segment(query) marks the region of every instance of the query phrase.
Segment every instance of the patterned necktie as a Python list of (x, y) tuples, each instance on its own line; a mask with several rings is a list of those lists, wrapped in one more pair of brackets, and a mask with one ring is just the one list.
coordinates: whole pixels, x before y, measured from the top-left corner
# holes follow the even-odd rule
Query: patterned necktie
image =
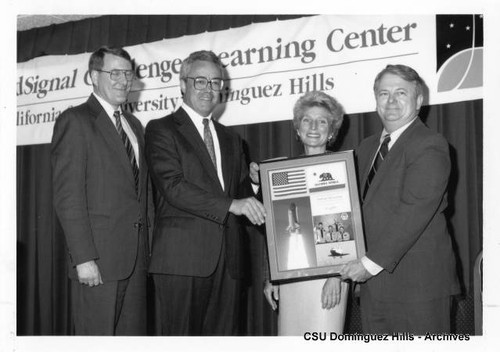
[(134, 151), (131, 142), (123, 128), (120, 117), (120, 111), (115, 111), (113, 115), (116, 121), (116, 127), (125, 147), (128, 158), (131, 164), (132, 169), (134, 178), (135, 186), (136, 193), (138, 193), (139, 176), (139, 171), (136, 160)]
[(215, 167), (217, 168), (216, 158), (214, 145), (212, 133), (211, 133), (209, 125), (210, 120), (208, 118), (204, 118), (203, 120), (204, 128), (204, 141), (211, 159)]
[(368, 176), (363, 195), (363, 200), (365, 197), (368, 189), (378, 169), (385, 158), (389, 150), (388, 149), (388, 145), (390, 141), (390, 134), (384, 135), (384, 139), (379, 149), (372, 166), (368, 175)]

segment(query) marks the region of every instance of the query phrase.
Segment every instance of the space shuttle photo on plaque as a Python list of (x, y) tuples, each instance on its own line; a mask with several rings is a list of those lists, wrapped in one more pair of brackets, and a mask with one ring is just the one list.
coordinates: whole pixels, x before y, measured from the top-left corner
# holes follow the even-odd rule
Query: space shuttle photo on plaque
[(354, 163), (353, 151), (340, 152), (294, 158), (264, 161), (260, 165), (260, 177), (262, 189), (263, 201), (267, 213), (266, 228), (270, 275), (272, 281), (287, 281), (302, 280), (324, 276), (338, 275), (342, 265), (352, 260), (360, 258), (365, 254), (365, 247), (359, 198)]

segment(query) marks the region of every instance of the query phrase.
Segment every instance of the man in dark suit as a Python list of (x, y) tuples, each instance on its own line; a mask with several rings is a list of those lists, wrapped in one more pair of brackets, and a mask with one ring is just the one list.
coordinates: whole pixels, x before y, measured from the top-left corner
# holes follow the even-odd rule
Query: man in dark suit
[(242, 198), (242, 187), (248, 186), (249, 178), (241, 141), (239, 137), (221, 124), (211, 119), (213, 111), (220, 99), (220, 91), (224, 86), (222, 62), (214, 53), (209, 51), (199, 51), (191, 54), (182, 64), (180, 74), (180, 85), (183, 96), (183, 105), (174, 113), (163, 118), (150, 121), (146, 128), (146, 157), (157, 193), (156, 215), (151, 260), (149, 271), (153, 276), (159, 303), (162, 331), (163, 335), (239, 335), (239, 314), (241, 283), (244, 264), (243, 234), (238, 215), (244, 215), (254, 224), (263, 224), (265, 213), (263, 205), (253, 197)]
[(69, 275), (71, 279), (71, 304), (76, 335), (144, 335), (146, 331), (146, 283), (148, 250), (147, 231), (148, 174), (144, 156), (144, 139), (142, 126), (138, 119), (121, 109), (120, 105), (126, 101), (134, 75), (132, 60), (127, 52), (120, 48), (102, 47), (92, 54), (89, 61), (89, 71), (93, 86), (93, 93), (85, 103), (68, 109), (56, 120), (52, 142), (53, 195), (55, 209), (64, 232), (69, 253)]
[(447, 188), (450, 171), (450, 159), (447, 141), (439, 134), (428, 129), (419, 119), (418, 114), (423, 101), (424, 82), (412, 68), (402, 65), (388, 65), (375, 79), (374, 89), (378, 112), (384, 128), (381, 135), (374, 135), (362, 141), (357, 150), (361, 194), (364, 194), (362, 204), (367, 252), (365, 257), (347, 264), (341, 271), (343, 278), (366, 283), (361, 285), (361, 306), (363, 333), (382, 333), (405, 332), (417, 334), (450, 332), (450, 299), (459, 289), (455, 268), (455, 261), (444, 213), (447, 203)]

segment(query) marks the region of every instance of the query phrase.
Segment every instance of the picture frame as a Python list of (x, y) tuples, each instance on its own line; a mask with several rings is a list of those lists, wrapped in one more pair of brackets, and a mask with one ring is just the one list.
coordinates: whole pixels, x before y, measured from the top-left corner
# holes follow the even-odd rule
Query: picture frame
[(352, 260), (361, 258), (365, 253), (365, 243), (353, 151), (348, 151), (285, 159), (272, 159), (260, 163), (260, 173), (263, 201), (266, 211), (266, 230), (270, 275), (271, 281), (296, 281), (331, 276), (338, 276), (342, 265)]

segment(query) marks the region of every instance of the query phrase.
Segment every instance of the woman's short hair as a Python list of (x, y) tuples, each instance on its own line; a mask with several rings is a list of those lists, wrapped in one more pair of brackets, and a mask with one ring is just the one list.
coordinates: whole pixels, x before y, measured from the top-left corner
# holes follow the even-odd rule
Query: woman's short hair
[(306, 93), (298, 99), (294, 106), (293, 113), (293, 125), (295, 130), (299, 129), (301, 121), (305, 114), (306, 110), (312, 107), (323, 107), (327, 112), (328, 123), (329, 125), (332, 138), (330, 142), (334, 141), (343, 122), (344, 110), (341, 104), (333, 97), (321, 91), (312, 91)]

